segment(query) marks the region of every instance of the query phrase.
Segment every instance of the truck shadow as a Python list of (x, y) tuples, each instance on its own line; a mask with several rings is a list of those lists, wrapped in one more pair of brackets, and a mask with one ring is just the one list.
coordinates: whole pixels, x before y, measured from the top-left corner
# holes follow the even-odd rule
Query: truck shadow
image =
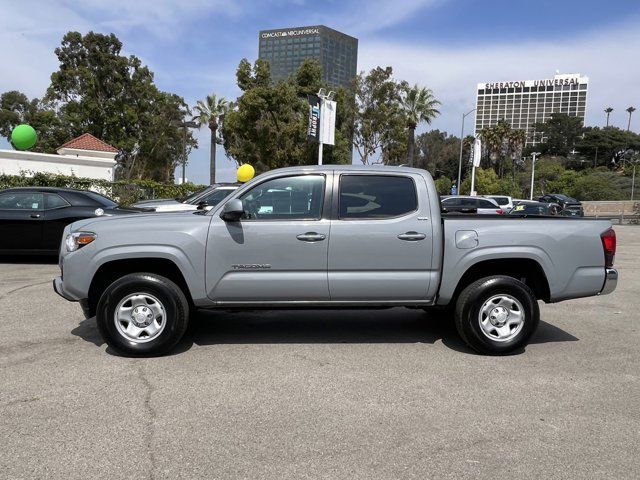
[[(225, 344), (248, 344), (343, 343), (347, 344), (386, 343), (418, 343), (433, 344), (440, 341), (449, 348), (462, 353), (475, 354), (459, 337), (451, 318), (444, 314), (397, 308), (384, 310), (273, 310), (235, 311), (203, 311), (196, 314), (189, 329), (182, 340), (169, 355), (175, 355), (189, 350), (193, 345), (206, 346)], [(529, 343), (534, 344), (558, 342), (578, 341), (575, 336), (549, 323), (541, 321), (538, 330)], [(71, 333), (97, 346), (105, 345), (96, 328), (95, 317), (81, 322)], [(107, 353), (118, 354), (107, 347)]]

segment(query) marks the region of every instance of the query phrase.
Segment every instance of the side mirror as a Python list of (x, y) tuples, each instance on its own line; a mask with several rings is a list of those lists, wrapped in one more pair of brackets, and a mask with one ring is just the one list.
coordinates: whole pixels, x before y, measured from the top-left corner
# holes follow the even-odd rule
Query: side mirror
[(237, 199), (233, 199), (226, 202), (220, 215), (221, 218), (225, 221), (233, 222), (237, 221), (241, 218), (244, 213), (243, 205), (241, 200)]
[(202, 201), (197, 204), (197, 210), (206, 210), (206, 207), (208, 207), (208, 204), (206, 202)]

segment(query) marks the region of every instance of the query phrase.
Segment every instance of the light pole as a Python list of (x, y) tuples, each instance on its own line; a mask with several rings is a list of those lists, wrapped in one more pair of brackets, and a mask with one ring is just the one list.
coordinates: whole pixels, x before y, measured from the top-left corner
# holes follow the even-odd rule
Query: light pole
[(532, 164), (531, 183), (530, 196), (530, 200), (533, 200), (534, 178), (535, 176), (535, 165), (537, 158), (542, 153), (538, 152), (532, 152)]
[(318, 126), (319, 136), (318, 162), (318, 166), (323, 164), (323, 126), (324, 104), (325, 100), (333, 100), (336, 92), (332, 91), (325, 95), (325, 88), (320, 88), (317, 95), (320, 100), (320, 115), (319, 117), (320, 121)]
[(199, 124), (193, 121), (172, 121), (170, 125), (183, 128), (183, 148), (182, 171), (181, 175), (182, 179), (182, 184), (186, 183), (186, 174), (187, 152), (187, 128), (199, 128)]
[(464, 130), (465, 117), (469, 115), (477, 110), (477, 108), (475, 108), (470, 111), (462, 115), (462, 123), (461, 130), (460, 145), (459, 162), (458, 175), (456, 187), (456, 193), (460, 195), (461, 179), (462, 160), (463, 154)]
[(631, 201), (633, 201), (634, 197), (635, 179), (636, 166), (637, 162), (634, 162), (633, 167), (632, 181), (631, 190)]

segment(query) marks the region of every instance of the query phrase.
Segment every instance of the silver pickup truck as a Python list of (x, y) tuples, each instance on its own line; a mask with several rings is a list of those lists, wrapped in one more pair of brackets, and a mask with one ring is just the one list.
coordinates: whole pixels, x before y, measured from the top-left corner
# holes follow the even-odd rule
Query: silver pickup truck
[(538, 301), (551, 302), (610, 293), (615, 289), (618, 274), (612, 269), (617, 239), (609, 221), (559, 217), (441, 216), (440, 203), (432, 177), (424, 170), (400, 167), (324, 166), (277, 169), (254, 178), (208, 212), (157, 214), (91, 219), (76, 222), (66, 228), (60, 251), (61, 275), (54, 280), (54, 290), (68, 300), (79, 301), (87, 317), (96, 316), (99, 331), (112, 348), (130, 355), (160, 355), (171, 350), (185, 333), (191, 312), (197, 309), (314, 308), (371, 307), (449, 308), (461, 337), (476, 351), (487, 354), (504, 354), (524, 347), (539, 323)]

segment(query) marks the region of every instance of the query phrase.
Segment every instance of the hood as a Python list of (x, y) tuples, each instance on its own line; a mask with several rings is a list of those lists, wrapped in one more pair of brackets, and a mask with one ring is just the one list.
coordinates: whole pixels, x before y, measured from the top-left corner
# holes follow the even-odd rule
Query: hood
[(149, 213), (137, 213), (129, 215), (119, 215), (109, 216), (107, 215), (79, 220), (70, 224), (70, 232), (74, 232), (83, 230), (96, 232), (103, 228), (133, 228), (137, 227), (138, 223), (143, 224), (149, 221), (154, 221), (171, 222), (171, 218), (185, 217), (185, 212), (171, 212), (161, 213), (151, 212)]

